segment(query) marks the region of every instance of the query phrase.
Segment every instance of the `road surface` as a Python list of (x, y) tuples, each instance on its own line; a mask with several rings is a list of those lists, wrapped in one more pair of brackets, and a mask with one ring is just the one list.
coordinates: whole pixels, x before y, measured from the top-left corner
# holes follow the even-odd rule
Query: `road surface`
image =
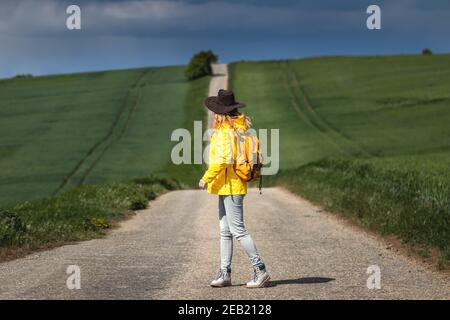
[[(263, 196), (252, 188), (245, 201), (245, 217), (248, 229), (252, 235), (273, 279), (271, 286), (263, 289), (247, 289), (243, 286), (252, 274), (249, 261), (237, 242), (233, 264), (233, 286), (221, 289), (208, 287), (219, 266), (219, 229), (217, 215), (217, 198), (201, 190), (187, 190), (170, 192), (151, 202), (148, 209), (138, 212), (134, 218), (123, 222), (105, 238), (64, 246), (48, 251), (40, 252), (18, 260), (0, 264), (0, 298), (5, 299), (231, 299), (416, 299), (450, 299), (450, 285), (447, 279), (386, 248), (386, 244), (377, 238), (340, 222), (335, 216), (280, 188), (263, 189)], [(377, 265), (381, 272), (381, 289), (368, 289), (366, 271), (370, 265)], [(70, 265), (79, 266), (81, 289), (69, 289), (66, 282), (70, 275), (65, 272)]]
[[(217, 214), (217, 198), (199, 190), (174, 191), (161, 196), (150, 204), (148, 209), (138, 212), (135, 217), (122, 223), (105, 238), (68, 245), (13, 261), (0, 264), (0, 299), (383, 299), (450, 299), (450, 280), (392, 251), (378, 238), (344, 224), (334, 216), (280, 188), (271, 188), (263, 190), (263, 195), (251, 189), (245, 201), (245, 216), (247, 227), (252, 235), (273, 279), (270, 287), (251, 290), (244, 288), (252, 273), (249, 261), (237, 243), (233, 263), (233, 286), (221, 289), (208, 287), (219, 266), (219, 230)], [(212, 66), (215, 76), (211, 79), (209, 96), (216, 95), (218, 90), (227, 88), (227, 65), (217, 64)], [(369, 289), (366, 282), (371, 275), (366, 273), (370, 265), (380, 269), (380, 289)], [(73, 283), (73, 273), (67, 274), (68, 266), (76, 266), (80, 272), (80, 289), (69, 289)], [(207, 119), (211, 126), (211, 113)]]

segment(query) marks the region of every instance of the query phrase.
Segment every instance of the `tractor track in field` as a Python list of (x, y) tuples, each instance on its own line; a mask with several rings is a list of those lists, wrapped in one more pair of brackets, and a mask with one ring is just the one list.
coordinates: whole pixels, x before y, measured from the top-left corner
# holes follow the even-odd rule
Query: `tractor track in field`
[(81, 185), (103, 155), (116, 140), (112, 139), (113, 136), (124, 113), (126, 112), (133, 89), (137, 88), (138, 91), (136, 100), (130, 109), (128, 116), (126, 119), (124, 127), (119, 134), (118, 139), (122, 137), (128, 125), (129, 120), (138, 102), (141, 97), (139, 88), (139, 84), (141, 81), (150, 70), (151, 69), (144, 69), (133, 84), (129, 88), (121, 107), (116, 115), (112, 124), (106, 135), (95, 143), (79, 161), (76, 165), (63, 180), (56, 190), (52, 193), (55, 195), (62, 191), (69, 181), (76, 175), (79, 170), (88, 159), (92, 155), (104, 144), (110, 141), (105, 147), (98, 158), (94, 160), (93, 164), (88, 169), (86, 173), (82, 177), (78, 185)]
[[(301, 119), (305, 120), (319, 132), (329, 141), (336, 146), (339, 151), (345, 154), (351, 154), (353, 155), (358, 154), (366, 156), (375, 156), (360, 146), (350, 138), (335, 128), (320, 116), (314, 109), (309, 99), (301, 85), (295, 72), (289, 64), (288, 62), (281, 62), (282, 75), (285, 87), (291, 99), (292, 104), (297, 114)], [(301, 104), (305, 106), (305, 108), (301, 108)], [(345, 146), (343, 151), (342, 145)]]
[(289, 83), (287, 76), (283, 70), (282, 76), (285, 88), (290, 98), (293, 107), (298, 117), (302, 120), (308, 123), (311, 127), (315, 129), (323, 136), (325, 140), (332, 144), (338, 151), (343, 154), (348, 154), (341, 149), (338, 143), (316, 125), (311, 120), (302, 110), (292, 89)]
[[(119, 141), (123, 136), (129, 126), (130, 121), (133, 114), (138, 105), (142, 98), (142, 91), (138, 89), (136, 99), (129, 111), (124, 123), (122, 129), (119, 133), (116, 139), (111, 138), (99, 155), (91, 164), (82, 176), (80, 180), (79, 185), (85, 184), (86, 179), (101, 159), (103, 156), (114, 143)], [(144, 73), (140, 80), (146, 75)]]

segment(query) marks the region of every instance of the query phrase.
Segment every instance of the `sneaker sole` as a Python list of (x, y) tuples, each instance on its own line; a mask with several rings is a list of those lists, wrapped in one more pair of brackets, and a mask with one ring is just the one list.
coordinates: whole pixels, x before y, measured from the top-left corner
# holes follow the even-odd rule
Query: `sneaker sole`
[(213, 284), (209, 285), (214, 288), (220, 288), (227, 287), (233, 285), (230, 283), (225, 283), (227, 284), (219, 285), (211, 285)]
[(269, 275), (262, 283), (256, 286), (252, 286), (246, 285), (246, 288), (251, 289), (262, 288), (266, 286), (270, 281), (271, 279)]

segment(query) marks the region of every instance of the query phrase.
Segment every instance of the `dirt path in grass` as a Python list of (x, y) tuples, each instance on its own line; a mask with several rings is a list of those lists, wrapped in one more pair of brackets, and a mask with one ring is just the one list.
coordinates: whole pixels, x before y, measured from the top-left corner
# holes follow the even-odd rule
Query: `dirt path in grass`
[[(228, 64), (211, 64), (212, 68), (213, 76), (211, 79), (209, 87), (209, 92), (208, 96), (213, 96), (217, 95), (218, 91), (221, 89), (228, 89)], [(213, 114), (210, 110), (207, 111), (208, 121), (208, 128), (211, 128), (212, 124)]]
[[(248, 260), (237, 242), (233, 264), (233, 280), (234, 286), (222, 289), (212, 289), (209, 284), (217, 269), (219, 261), (219, 237), (217, 215), (217, 199), (204, 191), (196, 190), (176, 191), (168, 193), (151, 202), (149, 208), (140, 212), (132, 219), (125, 221), (105, 238), (88, 241), (34, 254), (22, 259), (0, 264), (0, 299), (114, 299), (181, 299), (372, 299), (433, 298), (450, 299), (450, 283), (441, 276), (387, 249), (385, 244), (376, 238), (343, 224), (334, 216), (280, 188), (268, 188), (260, 196), (256, 190), (251, 190), (245, 201), (245, 211), (247, 227), (252, 235), (273, 279), (272, 285), (268, 288), (253, 290), (246, 289), (243, 285), (251, 276), (251, 268)], [(367, 289), (367, 268), (371, 265), (378, 265), (381, 271), (381, 290)], [(69, 290), (65, 284), (69, 276), (66, 272), (69, 265), (79, 266), (81, 273), (81, 289)]]
[[(255, 241), (273, 279), (271, 285), (265, 289), (248, 290), (243, 285), (251, 276), (250, 263), (237, 242), (233, 263), (233, 287), (214, 289), (208, 285), (217, 270), (219, 262), (219, 238), (217, 212), (217, 198), (199, 190), (174, 191), (161, 196), (133, 218), (123, 222), (105, 238), (87, 241), (37, 253), (21, 259), (0, 264), (0, 299), (246, 299), (450, 299), (450, 280), (393, 251), (381, 239), (344, 223), (335, 216), (280, 188), (267, 188), (260, 196), (257, 190), (251, 189), (245, 201), (245, 216), (247, 227)], [(227, 65), (214, 65), (214, 74), (210, 86), (210, 95), (215, 95), (219, 89), (227, 87)], [(370, 275), (366, 273), (370, 266), (377, 266), (380, 271), (380, 289), (368, 289), (367, 282)], [(76, 266), (80, 272), (80, 289), (68, 289), (67, 284), (69, 266)]]

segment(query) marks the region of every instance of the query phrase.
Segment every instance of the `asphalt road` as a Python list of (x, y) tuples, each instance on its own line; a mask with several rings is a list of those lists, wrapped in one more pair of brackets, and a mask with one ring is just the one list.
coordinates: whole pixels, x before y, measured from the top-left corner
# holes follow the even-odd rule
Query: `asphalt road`
[[(217, 213), (217, 197), (200, 190), (174, 191), (161, 196), (150, 204), (148, 209), (138, 212), (132, 219), (125, 221), (105, 238), (68, 245), (13, 261), (0, 264), (0, 299), (179, 299), (381, 299), (446, 299), (450, 298), (450, 281), (415, 262), (386, 248), (386, 244), (377, 238), (341, 222), (334, 216), (279, 188), (264, 189), (262, 196), (255, 190), (251, 190), (245, 201), (245, 216), (247, 227), (252, 235), (273, 279), (271, 286), (261, 289), (246, 289), (244, 284), (251, 277), (251, 265), (237, 241), (233, 263), (233, 286), (226, 288), (212, 288), (208, 285), (218, 269), (219, 261), (219, 231)], [(370, 275), (365, 272), (370, 265), (377, 265), (381, 272), (381, 289), (368, 289), (367, 280)], [(70, 275), (66, 273), (69, 265), (77, 265), (80, 269), (80, 289), (69, 289), (66, 282)]]
[[(211, 64), (213, 76), (210, 81), (209, 87), (209, 91), (208, 96), (216, 96), (220, 89), (228, 90), (228, 64)], [(210, 128), (212, 127), (213, 114), (214, 113), (208, 110), (207, 113), (207, 119), (208, 123), (207, 127)]]

